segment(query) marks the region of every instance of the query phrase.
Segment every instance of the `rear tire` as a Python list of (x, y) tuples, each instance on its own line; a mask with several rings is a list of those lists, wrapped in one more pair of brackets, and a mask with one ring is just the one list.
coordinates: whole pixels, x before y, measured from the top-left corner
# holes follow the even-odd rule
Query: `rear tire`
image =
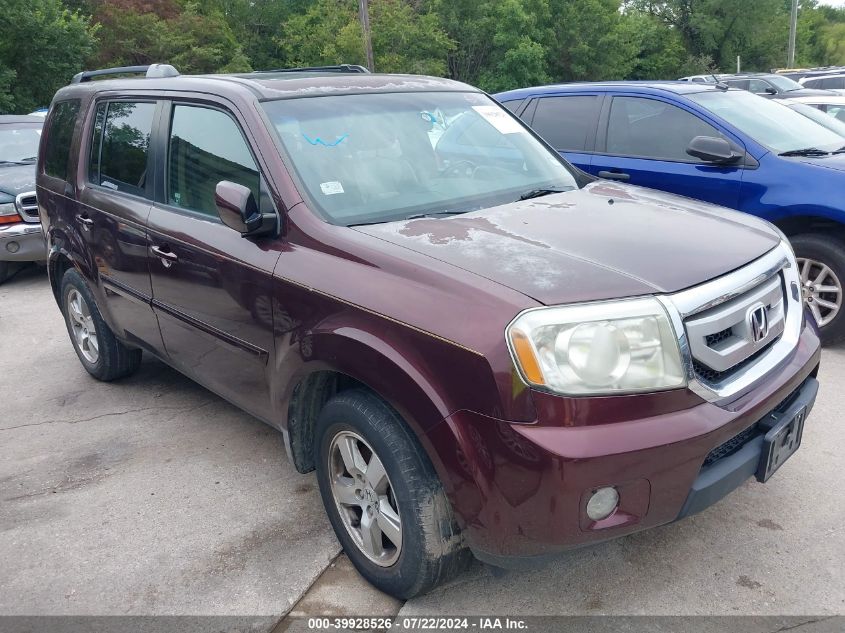
[(843, 308), (843, 295), (845, 279), (845, 244), (837, 239), (817, 234), (801, 234), (789, 238), (798, 259), (798, 268), (801, 275), (802, 289), (805, 304), (812, 312), (820, 329), (820, 336), (823, 343), (827, 345), (845, 340), (845, 308)]
[(81, 274), (76, 269), (72, 268), (65, 272), (61, 284), (61, 305), (70, 338), (79, 359), (87, 371), (98, 380), (111, 381), (128, 376), (136, 371), (140, 365), (142, 353), (140, 349), (130, 349), (118, 340), (102, 318), (94, 296)]
[[(423, 449), (405, 423), (389, 405), (368, 391), (355, 389), (336, 394), (322, 409), (316, 424), (315, 461), (318, 481), (324, 505), (335, 532), (347, 555), (361, 575), (380, 590), (400, 599), (408, 599), (426, 592), (461, 572), (471, 558), (469, 551), (464, 548), (455, 519), (441, 483)], [(348, 468), (350, 454), (355, 467)]]

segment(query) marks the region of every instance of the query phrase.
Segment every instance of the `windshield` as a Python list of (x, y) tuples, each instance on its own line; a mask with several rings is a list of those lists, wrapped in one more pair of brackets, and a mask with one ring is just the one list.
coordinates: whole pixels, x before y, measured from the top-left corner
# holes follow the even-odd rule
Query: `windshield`
[(807, 104), (799, 103), (784, 104), (791, 109), (815, 121), (821, 125), (845, 138), (845, 123), (833, 116)]
[(767, 81), (775, 86), (780, 90), (786, 92), (790, 92), (796, 90), (801, 90), (805, 88), (802, 85), (790, 78), (776, 75), (766, 77)]
[(41, 125), (37, 124), (0, 124), (0, 163), (7, 162), (34, 162), (37, 156), (40, 139)]
[(391, 221), (419, 215), (459, 213), (514, 201), (539, 190), (566, 190), (576, 188), (575, 178), (562, 160), (531, 135), (518, 120), (484, 94), (466, 92), (411, 92), (329, 96), (271, 101), (262, 103), (296, 172), (318, 210), (331, 222), (347, 225)]
[(814, 148), (825, 151), (833, 151), (842, 147), (842, 139), (839, 135), (802, 115), (770, 100), (742, 91), (714, 91), (690, 95), (691, 99), (748, 135), (762, 145), (777, 153), (790, 152), (810, 148)]

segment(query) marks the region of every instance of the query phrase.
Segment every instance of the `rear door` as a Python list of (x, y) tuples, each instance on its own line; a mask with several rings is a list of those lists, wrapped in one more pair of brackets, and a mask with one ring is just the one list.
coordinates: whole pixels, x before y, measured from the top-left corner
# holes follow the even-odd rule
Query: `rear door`
[(152, 293), (147, 258), (148, 241), (146, 227), (154, 185), (151, 166), (156, 161), (150, 140), (159, 105), (156, 99), (133, 97), (97, 101), (88, 125), (80, 159), (87, 164), (86, 175), (78, 189), (78, 207), (72, 219), (86, 244), (85, 251), (93, 260), (91, 268), (96, 269), (107, 318), (119, 336), (161, 355), (163, 349), (157, 321), (151, 306)]
[(167, 103), (162, 112), (156, 144), (164, 154), (158, 165), (159, 185), (149, 219), (151, 272), (154, 308), (159, 318), (162, 335), (170, 359), (180, 370), (265, 421), (272, 418), (267, 364), (273, 346), (271, 276), (280, 251), (268, 248), (269, 238), (249, 239), (220, 222), (214, 201), (217, 182), (225, 180), (248, 186), (259, 201), (261, 197), (261, 176), (256, 155), (234, 112), (222, 102), (194, 102), (185, 100)]
[(670, 192), (734, 208), (738, 205), (744, 168), (737, 166), (724, 166), (708, 164), (687, 154), (686, 150), (691, 140), (697, 136), (723, 137), (733, 144), (737, 150), (745, 152), (745, 148), (739, 142), (693, 112), (664, 100), (647, 96), (615, 96), (605, 105), (594, 154), (588, 171), (597, 176)]
[(535, 131), (571, 163), (586, 171), (590, 167), (595, 146), (596, 133), (603, 96), (596, 94), (549, 95), (539, 97), (525, 111), (523, 117)]

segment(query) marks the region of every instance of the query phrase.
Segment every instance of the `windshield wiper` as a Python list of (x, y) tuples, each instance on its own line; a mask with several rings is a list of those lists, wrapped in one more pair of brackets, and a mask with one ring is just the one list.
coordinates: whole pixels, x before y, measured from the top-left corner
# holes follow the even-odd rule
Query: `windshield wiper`
[(21, 161), (16, 161), (0, 160), (0, 165), (24, 165), (29, 164), (29, 163)]
[(533, 189), (526, 192), (521, 195), (518, 200), (522, 201), (553, 194), (566, 192), (571, 190), (571, 188), (536, 188), (538, 189)]
[(780, 153), (778, 155), (783, 157), (800, 156), (810, 157), (815, 156), (826, 156), (830, 154), (830, 152), (811, 147), (802, 149), (791, 150)]
[(835, 154), (840, 154), (845, 153), (845, 146), (842, 147), (830, 153)]
[(419, 213), (411, 215), (406, 217), (405, 220), (419, 219), (424, 218), (435, 217), (445, 215), (456, 215), (465, 213), (468, 211), (446, 210), (436, 211), (423, 213)]

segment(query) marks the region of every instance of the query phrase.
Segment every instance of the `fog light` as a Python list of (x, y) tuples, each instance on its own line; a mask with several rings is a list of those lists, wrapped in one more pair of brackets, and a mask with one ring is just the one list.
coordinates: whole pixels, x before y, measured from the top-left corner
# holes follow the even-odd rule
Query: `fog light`
[(20, 247), (18, 242), (14, 241), (11, 241), (7, 243), (6, 248), (8, 252), (13, 253), (17, 253)]
[(587, 504), (586, 511), (589, 518), (594, 521), (600, 521), (610, 516), (616, 510), (619, 500), (619, 496), (615, 488), (611, 487), (604, 487), (597, 490), (590, 498)]

